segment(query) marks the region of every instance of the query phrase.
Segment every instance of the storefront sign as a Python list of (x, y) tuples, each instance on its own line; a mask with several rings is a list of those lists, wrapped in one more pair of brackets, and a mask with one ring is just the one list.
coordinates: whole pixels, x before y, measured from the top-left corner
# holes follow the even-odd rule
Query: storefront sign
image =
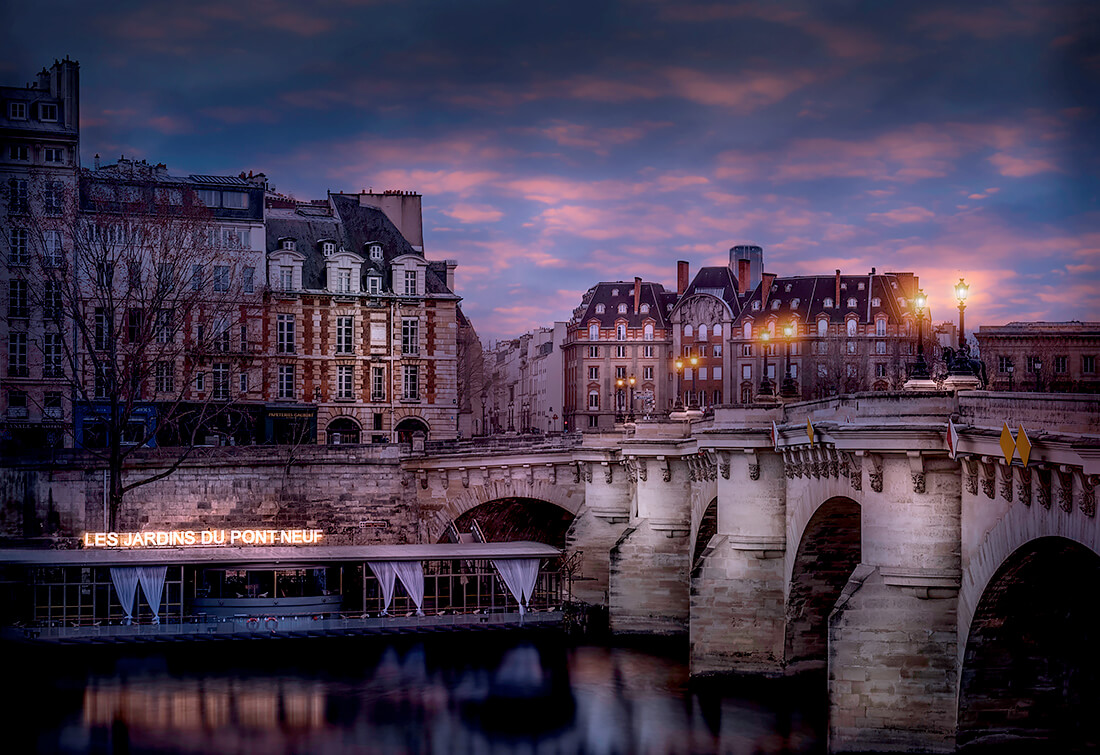
[(90, 532), (83, 534), (84, 547), (137, 548), (187, 546), (264, 545), (315, 545), (321, 541), (324, 533), (320, 530), (303, 530), (236, 529), (230, 530), (177, 531), (113, 532)]

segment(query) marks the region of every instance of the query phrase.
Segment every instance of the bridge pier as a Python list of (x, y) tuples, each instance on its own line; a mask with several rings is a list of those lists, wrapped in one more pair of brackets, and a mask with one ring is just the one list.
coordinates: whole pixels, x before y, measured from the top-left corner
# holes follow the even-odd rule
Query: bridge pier
[(686, 464), (674, 449), (637, 459), (637, 480), (629, 525), (610, 552), (610, 619), (612, 632), (619, 633), (681, 634), (688, 631), (690, 601), (689, 597), (691, 485)]
[(569, 589), (574, 600), (605, 607), (609, 605), (609, 591), (611, 551), (629, 525), (631, 504), (631, 484), (626, 472), (614, 458), (594, 459), (578, 464), (578, 476), (584, 487), (585, 503), (570, 526), (566, 538), (566, 550), (568, 554), (580, 553), (578, 564), (579, 570)]
[(784, 570), (785, 532), (785, 495), (782, 458), (772, 452), (718, 451), (718, 529), (695, 566), (691, 579), (690, 629), (691, 667), (693, 674), (733, 671), (772, 674), (782, 673), (785, 618)]

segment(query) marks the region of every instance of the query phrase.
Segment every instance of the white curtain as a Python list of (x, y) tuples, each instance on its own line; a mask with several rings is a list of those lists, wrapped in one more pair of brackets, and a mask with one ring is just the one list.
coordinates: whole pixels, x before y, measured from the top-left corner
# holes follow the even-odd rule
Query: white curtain
[(422, 608), (424, 596), (424, 576), (421, 561), (399, 561), (393, 563), (396, 572), (406, 591), (415, 604), (417, 616), (424, 616)]
[(372, 561), (368, 563), (371, 569), (378, 581), (384, 598), (384, 604), (382, 615), (388, 615), (388, 609), (392, 601), (394, 590), (394, 580), (396, 575), (395, 562), (383, 561)]
[(529, 607), (529, 601), (533, 594), (539, 571), (540, 559), (494, 559), (493, 564), (500, 574), (512, 594), (519, 604), (520, 615), (523, 616)]
[(144, 566), (142, 567), (135, 567), (142, 590), (153, 614), (153, 624), (160, 624), (159, 611), (166, 576), (167, 566)]
[(124, 624), (128, 625), (132, 624), (134, 602), (139, 578), (135, 567), (110, 567), (111, 578), (120, 602), (125, 614)]

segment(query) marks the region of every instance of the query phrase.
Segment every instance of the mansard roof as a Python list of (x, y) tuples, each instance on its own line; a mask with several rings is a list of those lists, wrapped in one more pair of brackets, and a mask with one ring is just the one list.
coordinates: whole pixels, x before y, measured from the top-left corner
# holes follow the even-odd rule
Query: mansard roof
[(741, 305), (738, 293), (736, 279), (731, 269), (726, 266), (701, 267), (679, 300), (680, 303), (697, 294), (706, 294), (715, 296), (725, 302), (730, 309), (735, 319), (741, 311)]
[[(840, 322), (854, 315), (860, 324), (871, 324), (883, 313), (893, 323), (902, 322), (907, 317), (915, 317), (912, 301), (918, 288), (918, 278), (909, 272), (888, 272), (883, 274), (839, 275), (839, 306), (837, 306), (837, 275), (775, 277), (768, 290), (764, 290), (763, 280), (746, 299), (739, 319), (763, 319), (773, 315), (784, 321), (795, 315), (800, 322), (815, 321), (823, 315), (833, 322)], [(826, 298), (833, 300), (833, 306), (825, 307)], [(759, 309), (753, 309), (753, 302), (761, 302)], [(879, 299), (878, 307), (873, 305), (875, 298)], [(848, 306), (853, 298), (855, 306)]]
[[(628, 327), (641, 327), (646, 320), (653, 319), (656, 328), (663, 328), (667, 326), (667, 319), (670, 309), (669, 304), (675, 302), (676, 297), (675, 293), (671, 293), (671, 301), (662, 284), (642, 281), (641, 286), (638, 315), (634, 313), (633, 281), (620, 281), (618, 282), (602, 282), (587, 291), (580, 307), (575, 312), (574, 323), (583, 326), (594, 320), (599, 321), (601, 327), (614, 327), (616, 323), (625, 319)], [(618, 305), (626, 303), (627, 309), (625, 314), (618, 313)], [(597, 313), (597, 307), (600, 303), (604, 305), (604, 313)], [(649, 311), (643, 314), (640, 305), (648, 305)]]

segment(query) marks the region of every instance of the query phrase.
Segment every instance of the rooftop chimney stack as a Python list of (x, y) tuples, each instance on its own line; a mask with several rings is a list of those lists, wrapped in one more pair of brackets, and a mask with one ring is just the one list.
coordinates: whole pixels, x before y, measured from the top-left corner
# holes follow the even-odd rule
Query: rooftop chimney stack
[(730, 262), (729, 266), (731, 270), (739, 273), (739, 262), (746, 259), (750, 264), (748, 282), (748, 289), (754, 288), (762, 280), (763, 268), (763, 248), (757, 245), (738, 245), (730, 248)]
[(642, 280), (641, 278), (636, 276), (634, 280), (634, 314), (638, 316), (640, 305), (640, 295)]
[(685, 292), (689, 284), (689, 262), (681, 260), (677, 264), (677, 295), (682, 296)]
[(834, 306), (840, 309), (841, 295), (841, 269), (835, 269), (835, 291)]
[(751, 274), (750, 275), (751, 264), (748, 259), (741, 259), (737, 261), (737, 279), (738, 293), (743, 294), (747, 293), (749, 289)]

